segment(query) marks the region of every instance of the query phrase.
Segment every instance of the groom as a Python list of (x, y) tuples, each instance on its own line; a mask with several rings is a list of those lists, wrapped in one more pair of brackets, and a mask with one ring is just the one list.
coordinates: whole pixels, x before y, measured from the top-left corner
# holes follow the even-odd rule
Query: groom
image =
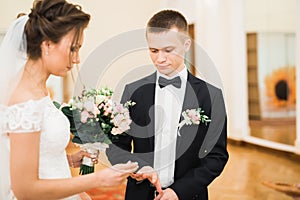
[[(130, 115), (133, 121), (130, 132), (116, 140), (107, 151), (107, 155), (112, 164), (129, 160), (138, 162), (140, 167), (139, 171), (128, 178), (125, 199), (130, 200), (151, 200), (156, 199), (167, 200), (190, 200), (194, 199), (207, 200), (208, 196), (207, 186), (221, 173), (228, 159), (228, 153), (226, 148), (227, 140), (227, 120), (223, 98), (221, 90), (197, 78), (189, 73), (184, 63), (184, 57), (191, 44), (191, 40), (188, 36), (187, 20), (179, 12), (171, 10), (164, 10), (155, 14), (148, 22), (146, 34), (151, 60), (156, 68), (156, 72), (133, 83), (126, 85), (122, 98), (122, 103), (131, 100), (137, 104), (130, 108)], [(181, 113), (189, 109), (201, 108), (211, 121), (206, 123), (200, 122), (193, 110), (190, 117), (197, 122), (190, 124), (184, 124), (181, 128), (177, 126), (183, 120)], [(159, 190), (161, 184), (162, 192)], [(159, 181), (155, 181), (158, 176)]]

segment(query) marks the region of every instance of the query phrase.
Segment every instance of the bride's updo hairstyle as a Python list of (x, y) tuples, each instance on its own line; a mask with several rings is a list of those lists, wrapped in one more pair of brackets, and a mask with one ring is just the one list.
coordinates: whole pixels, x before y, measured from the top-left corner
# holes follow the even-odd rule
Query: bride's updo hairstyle
[(36, 0), (33, 5), (29, 18), (25, 26), (25, 31), (27, 43), (27, 54), (29, 58), (35, 60), (41, 57), (41, 43), (46, 40), (51, 41), (55, 43), (59, 43), (63, 36), (64, 36), (72, 30), (75, 29), (75, 36), (73, 40), (73, 44), (77, 43), (83, 31), (87, 26), (90, 19), (90, 15), (82, 11), (81, 6), (72, 4), (64, 0)]

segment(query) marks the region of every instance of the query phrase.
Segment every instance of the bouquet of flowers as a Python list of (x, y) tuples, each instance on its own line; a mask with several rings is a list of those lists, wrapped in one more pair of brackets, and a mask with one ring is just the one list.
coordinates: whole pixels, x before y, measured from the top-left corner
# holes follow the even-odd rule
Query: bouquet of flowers
[[(73, 97), (68, 104), (63, 104), (61, 105), (55, 101), (54, 103), (64, 114), (69, 119), (70, 125), (70, 131), (74, 136), (72, 141), (80, 146), (80, 148), (93, 155), (97, 155), (100, 150), (105, 150), (114, 139), (118, 139), (119, 135), (130, 129), (131, 120), (129, 114), (128, 106), (132, 106), (136, 103), (129, 101), (124, 104), (117, 103), (111, 100), (113, 91), (107, 87), (87, 90), (83, 88), (81, 95)], [(90, 158), (84, 156), (80, 169), (79, 174), (86, 174), (94, 172), (94, 165)]]

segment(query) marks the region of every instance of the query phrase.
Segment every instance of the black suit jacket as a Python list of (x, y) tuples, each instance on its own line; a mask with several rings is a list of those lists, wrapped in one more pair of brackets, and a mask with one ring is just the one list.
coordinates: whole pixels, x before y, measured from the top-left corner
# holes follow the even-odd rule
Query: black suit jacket
[[(221, 90), (199, 79), (188, 73), (188, 77), (182, 111), (201, 107), (212, 121), (206, 125), (202, 123), (198, 125), (186, 125), (181, 128), (180, 132), (180, 136), (177, 136), (174, 183), (168, 187), (173, 189), (181, 200), (199, 199), (204, 200), (208, 199), (207, 187), (222, 171), (228, 159), (227, 144), (227, 120), (223, 98)], [(130, 115), (133, 121), (129, 132), (125, 135), (114, 141), (110, 148), (106, 151), (108, 158), (112, 164), (127, 162), (129, 160), (138, 162), (140, 168), (147, 165), (153, 167), (154, 155), (154, 111), (155, 89), (156, 73), (151, 75), (130, 84), (126, 85), (121, 102), (123, 103), (129, 100), (133, 101), (137, 104), (130, 108)], [(144, 200), (149, 199), (153, 200), (154, 189), (147, 179), (141, 183), (135, 181), (134, 179), (128, 178), (125, 198), (129, 200)]]

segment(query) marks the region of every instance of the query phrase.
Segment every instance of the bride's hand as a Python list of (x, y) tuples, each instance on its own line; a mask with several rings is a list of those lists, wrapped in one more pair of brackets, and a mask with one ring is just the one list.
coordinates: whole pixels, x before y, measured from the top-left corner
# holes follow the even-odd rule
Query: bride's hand
[(98, 177), (98, 180), (101, 185), (102, 186), (106, 187), (115, 186), (122, 184), (125, 179), (131, 174), (135, 172), (138, 168), (138, 166), (137, 162), (130, 162), (130, 161), (125, 164), (117, 164), (105, 169), (95, 172)]
[(91, 158), (92, 162), (95, 164), (99, 163), (98, 162), (98, 153), (97, 155), (93, 155), (85, 151), (81, 150), (79, 150), (79, 151), (73, 154), (67, 156), (68, 158), (69, 165), (74, 168), (80, 167), (82, 163), (82, 160), (84, 156)]

